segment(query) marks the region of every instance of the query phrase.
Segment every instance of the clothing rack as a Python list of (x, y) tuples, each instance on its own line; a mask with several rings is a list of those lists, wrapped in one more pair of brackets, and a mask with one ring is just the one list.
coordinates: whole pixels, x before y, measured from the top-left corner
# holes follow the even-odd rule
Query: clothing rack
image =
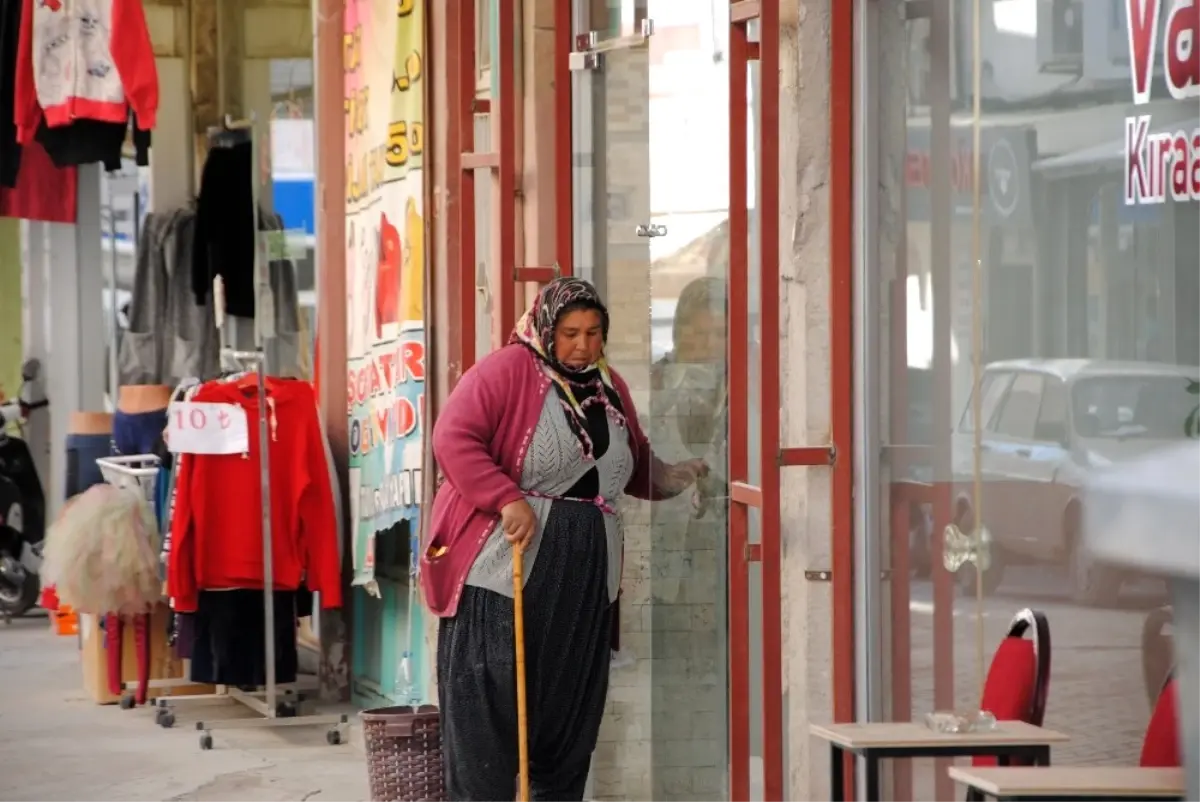
[[(284, 690), (285, 702), (279, 703), (280, 690), (276, 682), (276, 672), (272, 520), (270, 498), (269, 430), (264, 339), (270, 335), (257, 306), (255, 310), (256, 351), (239, 351), (227, 347), (223, 287), (220, 277), (215, 277), (213, 292), (213, 309), (221, 344), (220, 355), (222, 364), (236, 364), (240, 369), (255, 372), (258, 416), (265, 635), (264, 642), (266, 683), (262, 690), (250, 692), (228, 686), (219, 686), (217, 694), (160, 700), (159, 725), (170, 728), (174, 722), (173, 706), (179, 702), (206, 704), (226, 700), (241, 704), (258, 714), (256, 717), (197, 721), (195, 726), (201, 732), (199, 743), (202, 751), (213, 747), (211, 731), (215, 729), (331, 725), (326, 734), (326, 741), (332, 746), (343, 742), (342, 729), (349, 721), (345, 714), (298, 714), (298, 704), (304, 698)], [(223, 126), (209, 129), (210, 144), (217, 146), (233, 132), (247, 132), (252, 148), (251, 180), (255, 238), (254, 259), (254, 283), (258, 291), (269, 284), (268, 264), (263, 256), (259, 226), (259, 152), (254, 117), (244, 120), (234, 120), (227, 115)]]

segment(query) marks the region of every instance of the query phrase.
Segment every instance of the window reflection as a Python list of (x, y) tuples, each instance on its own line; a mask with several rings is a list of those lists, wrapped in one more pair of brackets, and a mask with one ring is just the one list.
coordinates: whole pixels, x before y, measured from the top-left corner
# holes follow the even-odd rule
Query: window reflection
[[(867, 56), (878, 73), (881, 131), (895, 131), (903, 114), (905, 137), (881, 143), (880, 209), (900, 211), (896, 223), (884, 214), (877, 237), (901, 266), (879, 294), (901, 339), (888, 342), (880, 412), (892, 455), (883, 499), (904, 499), (892, 508), (894, 548), (908, 548), (912, 575), (906, 581), (911, 608), (889, 636), (911, 654), (911, 674), (890, 676), (893, 715), (919, 717), (934, 709), (974, 710), (980, 702), (976, 637), (982, 630), (985, 668), (1015, 612), (1028, 606), (1046, 613), (1053, 637), (1052, 691), (1044, 725), (1070, 735), (1071, 743), (1055, 750), (1055, 763), (1136, 765), (1149, 712), (1146, 688), (1158, 687), (1142, 667), (1170, 664), (1170, 632), (1143, 638), (1143, 626), (1159, 631), (1168, 600), (1161, 577), (1092, 560), (1082, 528), (1083, 487), (1090, 476), (1199, 434), (1200, 326), (1200, 108), (1200, 52), (1185, 25), (1169, 23), (1196, 13), (1187, 1), (1042, 3), (1031, 0), (947, 0), (908, 5), (907, 23), (892, 25), (883, 14), (880, 43), (887, 56)], [(971, 535), (978, 521), (989, 535), (990, 563), (977, 584), (973, 565), (951, 574), (940, 561), (943, 532), (952, 525)], [(893, 799), (945, 799), (953, 795), (942, 771), (918, 761), (909, 780), (899, 771)], [(1108, 702), (1101, 717), (1089, 701), (1101, 692)], [(1148, 527), (1138, 548), (1157, 547)], [(1130, 21), (1129, 9), (1158, 15)], [(1155, 142), (1172, 152), (1160, 159)]]

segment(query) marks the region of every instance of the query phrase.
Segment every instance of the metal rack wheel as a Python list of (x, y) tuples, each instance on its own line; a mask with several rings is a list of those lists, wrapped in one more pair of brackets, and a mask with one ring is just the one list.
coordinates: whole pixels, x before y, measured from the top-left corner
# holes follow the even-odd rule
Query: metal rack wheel
[(119, 702), (119, 707), (124, 710), (128, 710), (134, 708), (136, 705), (136, 701), (133, 695), (127, 694), (122, 696)]
[(213, 739), (210, 733), (203, 733), (199, 739), (199, 743), (200, 749), (205, 751), (213, 749)]
[(160, 708), (158, 713), (156, 715), (156, 723), (161, 727), (165, 729), (171, 729), (177, 721), (174, 714), (168, 710)]
[(327, 731), (326, 736), (327, 743), (333, 747), (342, 743), (341, 733), (338, 728), (333, 728)]

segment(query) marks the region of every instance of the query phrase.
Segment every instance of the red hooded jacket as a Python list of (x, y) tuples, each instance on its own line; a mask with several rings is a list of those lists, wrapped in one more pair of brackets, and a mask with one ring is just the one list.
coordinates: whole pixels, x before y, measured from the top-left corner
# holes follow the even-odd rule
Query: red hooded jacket
[[(201, 387), (190, 400), (240, 405), (247, 413), (249, 451), (243, 455), (186, 455), (178, 461), (176, 507), (172, 518), (167, 590), (181, 613), (195, 611), (200, 589), (264, 588), (258, 407), (254, 378), (237, 382), (211, 382)], [(274, 588), (281, 590), (297, 589), (303, 577), (308, 589), (320, 592), (323, 608), (340, 608), (342, 597), (335, 508), (312, 385), (302, 381), (270, 378), (267, 384), (270, 440), (269, 453)]]

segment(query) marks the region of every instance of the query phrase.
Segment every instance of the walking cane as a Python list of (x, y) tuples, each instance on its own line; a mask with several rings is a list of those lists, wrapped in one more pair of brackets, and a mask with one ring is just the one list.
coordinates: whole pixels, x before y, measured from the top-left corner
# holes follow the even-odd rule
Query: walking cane
[(519, 802), (529, 802), (530, 796), (526, 686), (524, 624), (523, 603), (523, 552), (520, 544), (513, 544), (513, 583), (516, 686), (519, 769)]

